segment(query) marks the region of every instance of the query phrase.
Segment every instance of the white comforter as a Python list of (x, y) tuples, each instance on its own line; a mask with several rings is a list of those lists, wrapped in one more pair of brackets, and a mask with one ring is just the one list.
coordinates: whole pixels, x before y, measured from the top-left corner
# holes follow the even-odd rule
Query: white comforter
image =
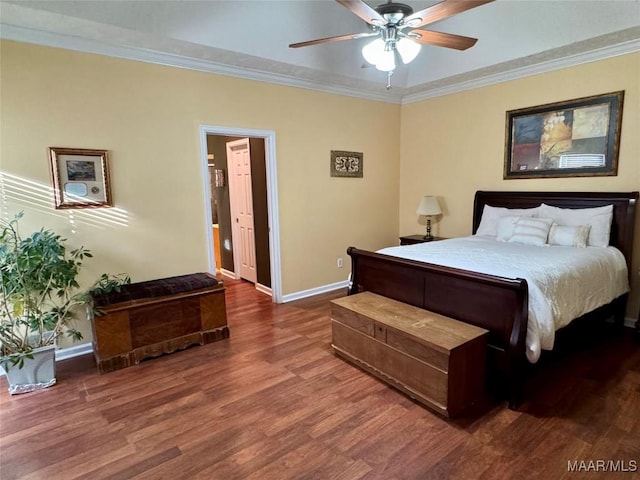
[(381, 249), (378, 253), (510, 278), (523, 278), (527, 280), (529, 289), (529, 305), (528, 328), (526, 340), (528, 360), (533, 364), (539, 359), (541, 348), (549, 350), (553, 348), (556, 330), (566, 325), (575, 318), (611, 301), (629, 290), (626, 262), (622, 253), (614, 247), (591, 247), (583, 248), (552, 246), (536, 246), (496, 241), (493, 237), (471, 236), (440, 241)]

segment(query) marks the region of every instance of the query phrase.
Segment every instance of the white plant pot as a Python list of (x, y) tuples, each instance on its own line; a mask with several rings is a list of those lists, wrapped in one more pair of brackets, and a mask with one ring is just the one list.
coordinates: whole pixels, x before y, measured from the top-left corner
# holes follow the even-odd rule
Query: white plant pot
[(0, 366), (5, 371), (9, 385), (9, 394), (16, 394), (25, 393), (43, 389), (51, 386), (56, 383), (55, 372), (55, 345), (47, 345), (33, 350), (33, 359), (25, 358), (23, 367), (12, 366), (9, 362), (1, 362)]

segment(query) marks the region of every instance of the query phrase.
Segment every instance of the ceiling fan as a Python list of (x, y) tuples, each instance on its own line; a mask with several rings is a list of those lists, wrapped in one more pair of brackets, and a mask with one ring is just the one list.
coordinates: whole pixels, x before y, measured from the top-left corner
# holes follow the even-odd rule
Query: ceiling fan
[(291, 44), (290, 49), (332, 42), (370, 37), (377, 37), (374, 41), (364, 46), (361, 52), (366, 61), (382, 71), (388, 72), (388, 90), (390, 86), (390, 78), (396, 67), (396, 56), (405, 64), (409, 63), (418, 55), (422, 43), (460, 50), (466, 50), (476, 43), (478, 39), (453, 34), (423, 30), (419, 28), (468, 10), (495, 1), (493, 0), (446, 0), (414, 13), (412, 6), (391, 1), (373, 8), (361, 0), (335, 0), (340, 4), (365, 21), (370, 31), (366, 32), (336, 36)]

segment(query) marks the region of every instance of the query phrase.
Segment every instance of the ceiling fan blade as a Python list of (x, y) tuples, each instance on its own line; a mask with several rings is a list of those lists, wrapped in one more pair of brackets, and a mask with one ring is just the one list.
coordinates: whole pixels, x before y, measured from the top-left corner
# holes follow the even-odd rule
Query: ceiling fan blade
[(380, 25), (385, 25), (388, 23), (386, 19), (375, 10), (361, 0), (336, 0), (336, 1), (369, 24)]
[(432, 31), (418, 30), (413, 30), (409, 33), (420, 35), (420, 38), (413, 38), (413, 34), (410, 38), (419, 43), (428, 44), (460, 50), (465, 50), (473, 46), (477, 41), (477, 39), (469, 37), (446, 33)]
[(352, 34), (330, 37), (308, 41), (291, 44), (288, 46), (291, 48), (296, 48), (314, 45), (333, 42), (347, 40), (369, 37), (378, 35), (378, 33), (372, 32), (368, 32), (364, 33), (360, 33)]
[(420, 27), (429, 24), (442, 20), (451, 16), (485, 4), (493, 2), (495, 0), (445, 0), (442, 2), (414, 13), (404, 20), (404, 24), (414, 28)]

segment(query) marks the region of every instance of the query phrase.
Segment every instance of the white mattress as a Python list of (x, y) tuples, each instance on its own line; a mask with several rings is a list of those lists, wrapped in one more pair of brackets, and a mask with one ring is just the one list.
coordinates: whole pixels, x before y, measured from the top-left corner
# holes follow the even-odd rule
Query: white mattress
[(614, 247), (591, 247), (583, 248), (552, 246), (533, 246), (515, 243), (497, 241), (492, 237), (472, 236), (412, 245), (386, 248), (377, 252), (383, 254), (509, 278), (525, 278), (529, 287), (529, 315), (526, 342), (528, 359), (532, 364), (538, 360), (542, 349), (553, 349), (556, 330), (566, 325), (576, 318), (611, 301), (629, 291), (627, 268), (624, 256)]

